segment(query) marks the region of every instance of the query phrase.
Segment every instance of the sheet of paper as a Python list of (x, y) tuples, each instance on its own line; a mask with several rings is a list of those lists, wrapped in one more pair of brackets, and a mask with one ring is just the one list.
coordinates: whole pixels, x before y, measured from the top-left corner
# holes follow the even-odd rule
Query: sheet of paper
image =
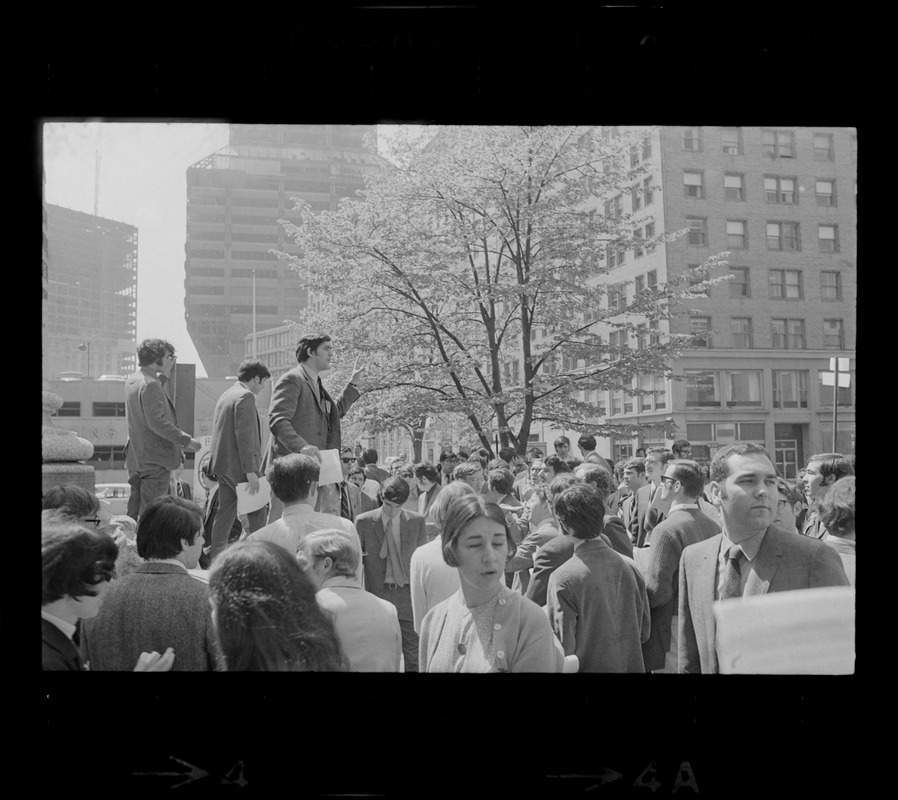
[(329, 450), (320, 450), (321, 462), (319, 480), (318, 482), (319, 486), (336, 483), (340, 483), (343, 479), (342, 471), (339, 459), (339, 452), (336, 448)]
[(717, 620), (717, 644), (721, 673), (764, 674), (853, 674), (855, 658), (855, 590), (851, 587), (826, 587), (772, 593), (716, 602), (712, 608)]
[(270, 498), (270, 488), (267, 478), (261, 477), (259, 480), (259, 490), (254, 495), (248, 492), (248, 482), (238, 483), (236, 486), (238, 514), (246, 514), (260, 509), (268, 503)]

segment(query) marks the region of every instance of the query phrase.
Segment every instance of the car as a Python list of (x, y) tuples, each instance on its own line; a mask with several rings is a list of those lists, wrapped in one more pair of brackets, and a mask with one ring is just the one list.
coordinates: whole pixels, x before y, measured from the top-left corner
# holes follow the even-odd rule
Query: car
[(131, 486), (127, 483), (110, 483), (106, 484), (98, 484), (94, 492), (99, 499), (109, 517), (127, 514), (127, 506), (131, 491)]

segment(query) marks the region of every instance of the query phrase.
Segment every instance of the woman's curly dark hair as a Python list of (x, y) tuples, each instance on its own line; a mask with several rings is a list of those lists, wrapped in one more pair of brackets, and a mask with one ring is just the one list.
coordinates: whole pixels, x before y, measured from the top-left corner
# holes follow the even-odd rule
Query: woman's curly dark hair
[(113, 579), (118, 548), (112, 538), (104, 531), (85, 527), (73, 521), (62, 512), (47, 511), (42, 516), (42, 606), (68, 596), (74, 598), (97, 595), (96, 587), (101, 581)]
[(269, 542), (245, 541), (227, 548), (215, 560), (210, 572), (209, 589), (215, 608), (215, 624), (219, 646), (227, 671), (343, 671), (348, 666), (335, 633), (332, 618), (317, 604), (315, 588), (298, 563), (283, 547)]

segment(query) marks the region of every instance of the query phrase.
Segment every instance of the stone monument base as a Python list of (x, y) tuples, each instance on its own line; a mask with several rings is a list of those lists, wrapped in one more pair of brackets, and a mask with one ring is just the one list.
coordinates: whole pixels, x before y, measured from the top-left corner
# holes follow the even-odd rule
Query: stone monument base
[(71, 484), (77, 485), (93, 493), (95, 492), (95, 470), (93, 466), (75, 462), (50, 462), (42, 464), (42, 493), (55, 486)]

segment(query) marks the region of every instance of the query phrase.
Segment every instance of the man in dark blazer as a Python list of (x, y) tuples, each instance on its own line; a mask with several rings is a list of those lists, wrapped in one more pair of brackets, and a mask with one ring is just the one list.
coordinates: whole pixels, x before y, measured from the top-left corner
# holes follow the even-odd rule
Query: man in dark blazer
[(213, 417), (209, 469), (218, 481), (218, 505), (212, 528), (212, 538), (209, 556), (210, 561), (227, 545), (230, 532), (237, 515), (237, 484), (246, 482), (248, 493), (258, 493), (261, 458), (261, 428), (256, 406), (256, 399), (270, 376), (267, 366), (259, 360), (249, 359), (240, 364), (237, 382), (225, 391), (217, 401)]
[(554, 499), (554, 510), (564, 537), (574, 539), (575, 554), (553, 572), (549, 580), (546, 609), (549, 620), (567, 655), (577, 655), (580, 672), (645, 672), (641, 644), (650, 634), (650, 616), (644, 581), (633, 560), (615, 553), (599, 536), (604, 508), (596, 488), (587, 484), (571, 485)]
[(716, 637), (716, 623), (712, 608), (715, 601), (779, 591), (848, 585), (849, 581), (837, 553), (823, 542), (782, 530), (772, 524), (778, 500), (776, 471), (764, 447), (751, 443), (736, 443), (716, 452), (711, 464), (710, 500), (722, 513), (723, 532), (709, 539), (686, 547), (681, 556), (679, 570), (679, 638), (678, 673), (715, 673), (719, 671)]
[(129, 439), (126, 445), (126, 461), (131, 489), (127, 510), (127, 515), (137, 520), (142, 510), (155, 498), (169, 493), (172, 473), (181, 464), (182, 450), (196, 452), (201, 449), (201, 443), (178, 427), (174, 404), (163, 390), (163, 381), (167, 381), (176, 361), (175, 350), (169, 342), (159, 339), (146, 339), (140, 345), (137, 351), (139, 370), (128, 378), (125, 385), (126, 395), (125, 408)]
[(665, 517), (652, 531), (651, 546), (640, 551), (646, 558), (637, 562), (644, 575), (651, 613), (651, 635), (642, 645), (646, 671), (676, 673), (678, 668), (678, 625), (677, 604), (680, 557), (685, 547), (708, 539), (720, 533), (720, 525), (700, 510), (699, 499), (703, 490), (703, 474), (701, 466), (696, 461), (675, 459), (666, 463), (659, 490), (660, 500)]
[(204, 542), (201, 509), (196, 503), (169, 495), (155, 499), (142, 514), (137, 533), (138, 556), (146, 560), (136, 570), (115, 581), (108, 591), (98, 614), (86, 622), (82, 633), (81, 654), (94, 670), (113, 671), (132, 670), (143, 652), (164, 652), (171, 647), (174, 652), (174, 671), (209, 671), (219, 667), (207, 583), (188, 571), (196, 568)]
[(654, 447), (648, 450), (645, 462), (646, 476), (650, 482), (636, 491), (631, 499), (625, 502), (623, 515), (630, 535), (635, 547), (648, 547), (652, 528), (663, 519), (663, 513), (652, 507), (652, 501), (657, 493), (665, 464), (673, 458), (672, 453), (664, 448)]
[(356, 519), (356, 527), (361, 540), (366, 590), (396, 606), (402, 633), (402, 645), (406, 672), (418, 672), (418, 637), (415, 631), (411, 604), (410, 567), (412, 555), (417, 548), (427, 543), (425, 523), (422, 515), (402, 508), (409, 495), (409, 485), (402, 479), (394, 476), (386, 479), (381, 486), (383, 507), (359, 515)]
[(344, 446), (339, 451), (343, 479), (337, 488), (337, 492), (330, 493), (327, 501), (320, 504), (318, 510), (322, 513), (335, 515), (354, 522), (359, 514), (378, 508), (377, 502), (371, 498), (349, 479), (350, 472), (357, 461), (352, 448)]
[[(335, 401), (324, 388), (319, 374), (330, 368), (332, 346), (330, 337), (323, 334), (302, 336), (296, 348), (297, 366), (280, 377), (273, 390), (269, 413), (270, 442), (266, 460), (266, 467), (276, 458), (291, 453), (306, 454), (320, 461), (319, 450), (341, 448), (341, 419), (360, 395), (354, 382), (365, 369), (364, 365), (359, 367), (357, 358), (350, 380)], [(335, 485), (319, 486), (319, 505), (330, 502), (337, 490)], [(268, 525), (280, 517), (284, 506), (272, 496), (269, 510)]]

